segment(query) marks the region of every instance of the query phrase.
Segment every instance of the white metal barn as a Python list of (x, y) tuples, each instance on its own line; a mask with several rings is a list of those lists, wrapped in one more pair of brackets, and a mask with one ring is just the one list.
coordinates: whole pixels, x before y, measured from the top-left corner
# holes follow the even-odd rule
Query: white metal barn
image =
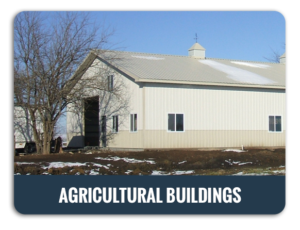
[[(205, 58), (205, 50), (200, 44), (196, 43), (188, 50), (188, 56), (182, 56), (113, 51), (121, 58), (113, 63), (108, 63), (103, 55), (98, 56), (91, 52), (83, 64), (97, 63), (110, 66), (114, 71), (112, 78), (123, 78), (130, 92), (130, 107), (125, 121), (122, 125), (118, 125), (118, 113), (110, 117), (105, 117), (105, 122), (110, 122), (113, 130), (116, 134), (107, 146), (113, 148), (137, 148), (141, 149), (158, 148), (205, 148), (250, 147), (285, 146), (286, 109), (285, 104), (285, 53), (281, 58), (280, 63), (272, 63)], [(67, 134), (70, 147), (82, 147), (86, 145), (92, 145), (103, 146), (101, 135), (103, 124), (100, 120), (106, 115), (100, 110), (92, 129), (86, 127), (84, 116), (77, 117), (67, 111)], [(96, 141), (86, 142), (92, 135)], [(89, 73), (88, 69), (82, 77)], [(84, 115), (88, 116), (87, 110)], [(109, 82), (113, 84), (113, 79)]]

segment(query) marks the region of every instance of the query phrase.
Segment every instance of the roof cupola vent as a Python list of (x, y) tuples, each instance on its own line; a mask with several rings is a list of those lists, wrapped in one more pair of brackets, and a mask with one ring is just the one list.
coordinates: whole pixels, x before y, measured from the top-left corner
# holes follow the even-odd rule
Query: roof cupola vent
[(200, 45), (200, 44), (196, 42), (188, 51), (188, 55), (191, 57), (202, 59), (205, 59), (205, 48)]
[(280, 63), (281, 63), (285, 64), (286, 62), (286, 54), (285, 53), (281, 56), (280, 57)]

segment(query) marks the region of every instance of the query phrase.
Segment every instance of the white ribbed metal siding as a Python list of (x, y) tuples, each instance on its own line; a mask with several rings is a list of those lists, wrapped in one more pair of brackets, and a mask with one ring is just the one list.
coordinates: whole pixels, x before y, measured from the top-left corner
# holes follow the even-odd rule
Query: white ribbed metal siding
[(185, 130), (268, 130), (268, 115), (281, 115), (283, 120), (283, 129), (285, 129), (285, 95), (284, 91), (260, 90), (258, 91), (246, 89), (240, 89), (236, 90), (233, 88), (228, 89), (224, 88), (210, 88), (190, 86), (190, 88), (172, 87), (172, 85), (167, 85), (164, 87), (151, 87), (145, 87), (145, 106), (146, 122), (145, 126), (146, 130), (167, 130), (167, 114), (171, 112), (176, 113), (184, 113), (185, 121)]
[(129, 121), (125, 124), (124, 122), (124, 126), (121, 126), (119, 130), (129, 130), (130, 128), (130, 114), (137, 114), (137, 127), (138, 131), (143, 129), (143, 88), (140, 88), (139, 85), (138, 85), (132, 81), (126, 78), (125, 79), (125, 83), (127, 86), (129, 90), (127, 91), (131, 94), (130, 99), (129, 112), (127, 121)]
[[(152, 84), (145, 87), (145, 121), (144, 148), (190, 148), (223, 147), (258, 146), (285, 146), (285, 93), (281, 90), (260, 90), (240, 88), (204, 87), (188, 86), (190, 88), (173, 85), (158, 85)], [(185, 131), (176, 133), (167, 132), (167, 113), (184, 113)], [(282, 115), (283, 132), (279, 133), (268, 133), (268, 115)]]

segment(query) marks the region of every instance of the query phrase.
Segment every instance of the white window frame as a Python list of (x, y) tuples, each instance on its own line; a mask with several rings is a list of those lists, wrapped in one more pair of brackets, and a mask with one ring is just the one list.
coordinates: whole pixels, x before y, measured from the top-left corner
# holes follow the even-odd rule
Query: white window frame
[(118, 133), (119, 131), (119, 118), (117, 118), (117, 131), (114, 130), (114, 117), (120, 117), (118, 116), (120, 115), (116, 114), (112, 116), (112, 133)]
[[(129, 132), (132, 133), (137, 133), (138, 131), (138, 123), (137, 122), (138, 118), (137, 113), (131, 113), (129, 116)], [(132, 130), (131, 129), (131, 117), (132, 115), (136, 115), (136, 131)]]
[[(168, 112), (167, 114), (167, 132), (172, 133), (181, 133), (185, 132), (185, 114), (181, 112)], [(178, 114), (182, 114), (183, 116), (183, 131), (177, 131), (176, 128), (176, 115)], [(174, 119), (175, 125), (175, 131), (170, 131), (168, 128), (169, 128), (168, 125), (169, 125), (168, 122), (168, 115), (170, 114), (174, 114), (175, 116), (175, 121)]]
[(112, 91), (114, 88), (114, 75), (112, 74), (110, 75), (108, 75), (107, 79), (108, 77), (108, 91)]
[[(268, 132), (269, 133), (282, 133), (283, 131), (283, 116), (281, 115), (276, 115), (270, 114), (272, 115), (268, 115), (267, 120), (268, 128), (267, 126)], [(270, 131), (269, 126), (269, 117), (272, 116), (275, 118), (276, 116), (280, 116), (281, 118), (281, 131)], [(276, 130), (276, 125), (274, 121), (274, 130)]]

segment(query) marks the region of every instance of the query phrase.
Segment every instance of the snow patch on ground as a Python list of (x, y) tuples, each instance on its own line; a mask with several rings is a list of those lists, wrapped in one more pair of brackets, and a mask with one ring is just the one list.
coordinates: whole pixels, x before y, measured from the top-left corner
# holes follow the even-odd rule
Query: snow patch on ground
[(90, 175), (99, 175), (99, 172), (96, 171), (92, 169), (89, 174)]
[(190, 174), (194, 173), (194, 170), (190, 170), (186, 171), (176, 171), (172, 174), (175, 175), (179, 175)]
[(169, 173), (165, 173), (167, 172), (161, 171), (153, 170), (151, 175), (172, 175)]
[(94, 159), (104, 160), (113, 161), (117, 161), (122, 160), (128, 163), (144, 163), (155, 164), (155, 161), (149, 160), (138, 160), (133, 158), (129, 158), (125, 157), (126, 158), (122, 158), (115, 156), (113, 157), (104, 157), (106, 158), (101, 157), (97, 157)]
[(151, 175), (179, 175), (190, 174), (194, 173), (194, 170), (182, 171), (175, 171), (171, 173), (166, 173), (165, 171), (161, 171), (153, 170)]
[(199, 60), (200, 63), (207, 65), (213, 68), (226, 74), (227, 74), (227, 77), (235, 81), (244, 83), (255, 84), (263, 84), (261, 85), (268, 84), (273, 84), (276, 82), (267, 78), (252, 72), (235, 67), (227, 65), (211, 60)]
[(18, 165), (27, 164), (37, 164), (34, 162), (14, 162)]
[(245, 150), (235, 149), (226, 149), (221, 152), (247, 152)]
[(110, 164), (106, 165), (104, 165), (97, 163), (93, 163), (92, 162), (93, 166), (98, 167), (102, 167), (106, 169), (109, 169)]
[(128, 170), (124, 173), (128, 175), (130, 173), (134, 171), (132, 170)]
[(285, 170), (274, 170), (276, 171), (271, 171), (276, 174), (282, 173), (285, 173)]
[(233, 176), (259, 176), (268, 175), (272, 175), (268, 173), (246, 173), (240, 172), (236, 174), (233, 174)]
[(45, 169), (48, 168), (60, 168), (67, 167), (82, 166), (86, 166), (86, 163), (82, 163), (76, 162), (75, 163), (69, 162), (51, 162), (50, 161), (49, 166), (42, 166), (41, 168)]
[(231, 161), (231, 159), (227, 160), (224, 161), (226, 162), (230, 165), (239, 165), (239, 166), (248, 164), (252, 164), (252, 162), (242, 162), (242, 163), (239, 161)]
[(237, 164), (239, 165), (252, 164), (252, 163), (253, 162), (246, 162), (242, 163)]
[(188, 162), (186, 161), (181, 161), (183, 162), (178, 162), (178, 164), (182, 164)]
[(266, 171), (259, 173), (246, 173), (240, 172), (236, 174), (233, 174), (233, 176), (240, 176), (238, 175), (247, 176), (264, 176), (268, 175), (270, 176), (276, 174), (274, 175), (279, 174), (285, 174), (285, 170), (276, 170), (267, 172)]

